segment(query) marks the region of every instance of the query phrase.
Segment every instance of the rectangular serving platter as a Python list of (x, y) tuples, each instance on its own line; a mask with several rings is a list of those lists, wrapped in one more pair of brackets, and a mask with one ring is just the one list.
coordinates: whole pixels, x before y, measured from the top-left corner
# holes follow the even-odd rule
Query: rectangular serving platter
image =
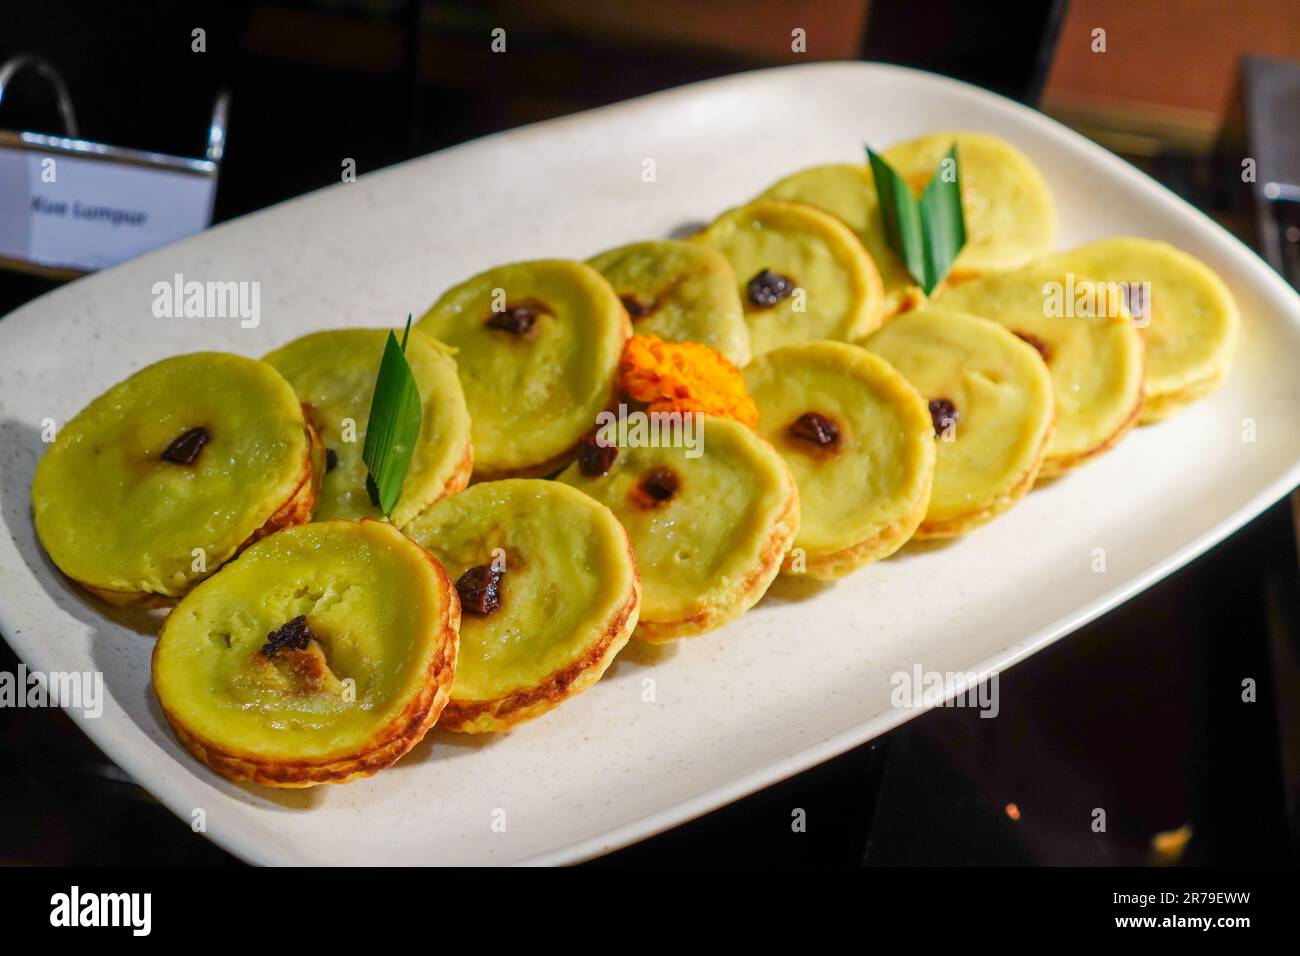
[[(1197, 211), (1116, 157), (1032, 110), (955, 81), (892, 66), (845, 63), (786, 67), (720, 79), (485, 138), (300, 197), (61, 288), (0, 320), (0, 631), (32, 670), (103, 672), (107, 698), (101, 716), (71, 715), (107, 754), (186, 822), (202, 818), (208, 837), (247, 861), (263, 864), (556, 864), (588, 858), (671, 827), (869, 740), (921, 712), (891, 706), (891, 675), (898, 671), (993, 672), (1009, 667), (1159, 580), (1248, 521), (1300, 481), (1300, 299), (1259, 258)], [(864, 142), (879, 147), (933, 130), (990, 131), (1019, 145), (1043, 171), (1059, 206), (1059, 248), (1114, 234), (1167, 239), (1211, 264), (1233, 288), (1245, 320), (1237, 365), (1222, 391), (1165, 423), (1133, 431), (1111, 454), (1035, 491), (1005, 517), (944, 547), (912, 548), (826, 588), (780, 582), (755, 609), (729, 627), (654, 655), (632, 644), (595, 688), (506, 736), (466, 737), (436, 731), (388, 772), (346, 786), (280, 793), (221, 780), (185, 753), (165, 725), (148, 683), (155, 620), (108, 608), (72, 588), (47, 561), (33, 534), (29, 488), (45, 419), (63, 423), (100, 392), (150, 362), (184, 351), (219, 349), (257, 356), (307, 331), (329, 327), (398, 325), (457, 280), (497, 263), (552, 256), (581, 258), (625, 241), (678, 234), (747, 199), (785, 173), (814, 163), (862, 160)], [(260, 282), (261, 320), (154, 318), (153, 285), (187, 280)]]

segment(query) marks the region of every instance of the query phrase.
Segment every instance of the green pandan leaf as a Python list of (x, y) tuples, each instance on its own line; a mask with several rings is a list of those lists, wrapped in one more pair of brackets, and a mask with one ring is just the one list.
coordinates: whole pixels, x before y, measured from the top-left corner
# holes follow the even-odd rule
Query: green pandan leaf
[(955, 144), (948, 153), (918, 201), (904, 178), (880, 156), (867, 147), (888, 242), (927, 296), (943, 281), (967, 240), (961, 197), (959, 168)]
[(422, 405), (416, 380), (404, 353), (411, 323), (409, 314), (401, 345), (391, 330), (388, 335), (373, 394), (362, 457), (368, 469), (367, 489), (385, 516), (390, 514), (398, 499), (420, 433), (422, 420)]

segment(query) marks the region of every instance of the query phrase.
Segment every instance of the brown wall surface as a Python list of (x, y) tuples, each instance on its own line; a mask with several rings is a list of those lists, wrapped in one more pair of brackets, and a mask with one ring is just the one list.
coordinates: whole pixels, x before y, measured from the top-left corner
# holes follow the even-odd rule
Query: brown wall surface
[[(1239, 58), (1248, 53), (1300, 59), (1300, 0), (1072, 0), (1047, 85), (1045, 104), (1049, 107), (1086, 107), (1150, 113), (1172, 110), (1191, 121), (1218, 126), (1231, 94)], [(1106, 53), (1092, 53), (1092, 30), (1106, 29)]]

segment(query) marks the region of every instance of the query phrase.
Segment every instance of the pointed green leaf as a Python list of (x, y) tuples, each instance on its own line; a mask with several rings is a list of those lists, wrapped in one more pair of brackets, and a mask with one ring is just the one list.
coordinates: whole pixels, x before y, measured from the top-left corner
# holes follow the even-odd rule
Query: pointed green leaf
[(924, 285), (925, 259), (921, 217), (919, 206), (908, 183), (882, 158), (867, 146), (867, 151), (871, 165), (887, 240), (889, 244), (918, 283)]
[(960, 178), (955, 144), (950, 150), (924, 191), (919, 202), (920, 216), (923, 224), (925, 277), (922, 287), (928, 297), (946, 276), (967, 240), (961, 199)]
[(881, 157), (867, 146), (887, 241), (927, 296), (942, 282), (967, 240), (961, 197), (957, 152), (955, 144), (941, 163), (918, 202), (906, 180)]
[(417, 383), (404, 353), (411, 322), (409, 314), (401, 345), (391, 330), (387, 338), (373, 394), (362, 457), (368, 469), (367, 489), (385, 516), (390, 514), (398, 499), (420, 432), (422, 417), (422, 406)]

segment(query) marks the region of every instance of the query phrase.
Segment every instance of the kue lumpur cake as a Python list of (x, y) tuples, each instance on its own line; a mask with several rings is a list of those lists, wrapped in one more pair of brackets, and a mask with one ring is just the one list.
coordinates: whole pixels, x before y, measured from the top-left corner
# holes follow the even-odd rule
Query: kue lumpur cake
[[(642, 239), (577, 260), (539, 259), (491, 267), (448, 288), (399, 342), (384, 328), (308, 333), (257, 359), (210, 351), (161, 360), (113, 386), (65, 424), (37, 467), (31, 488), (35, 530), (50, 559), (72, 583), (116, 605), (172, 606), (153, 649), (152, 684), (166, 722), (196, 760), (224, 777), (282, 788), (345, 782), (389, 767), (436, 725), (462, 733), (500, 732), (536, 719), (540, 731), (563, 703), (596, 684), (631, 638), (656, 644), (715, 631), (754, 607), (781, 573), (827, 580), (866, 573), (912, 540), (963, 535), (1011, 510), (1043, 476), (1059, 475), (1103, 454), (1137, 425), (1171, 415), (1220, 387), (1231, 365), (1240, 319), (1230, 291), (1206, 265), (1167, 244), (1126, 236), (1053, 253), (1056, 213), (1044, 179), (1016, 146), (986, 133), (933, 133), (887, 148), (884, 202), (871, 165), (819, 157), (685, 240)], [(891, 234), (909, 192), (945, 196), (938, 174), (951, 156), (960, 172), (946, 196), (963, 226), (946, 248), (920, 219), (930, 257), (948, 251), (945, 268), (918, 270), (903, 234)], [(721, 652), (746, 653), (739, 631)]]

